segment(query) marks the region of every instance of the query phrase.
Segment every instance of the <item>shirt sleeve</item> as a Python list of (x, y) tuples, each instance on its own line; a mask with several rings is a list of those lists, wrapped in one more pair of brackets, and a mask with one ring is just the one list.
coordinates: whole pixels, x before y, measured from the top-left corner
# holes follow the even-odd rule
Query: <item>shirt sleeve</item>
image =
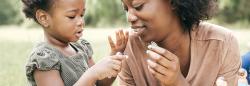
[(43, 49), (41, 50), (37, 50), (33, 52), (32, 53), (29, 58), (29, 60), (26, 65), (26, 75), (28, 79), (28, 80), (32, 80), (34, 79), (33, 74), (35, 70), (43, 71), (56, 70), (60, 70), (60, 64), (58, 59), (57, 58), (58, 55), (55, 55), (57, 54), (48, 49)]
[(239, 49), (237, 41), (237, 39), (231, 34), (227, 41), (225, 41), (225, 44), (227, 49), (225, 54), (226, 54), (224, 58), (222, 60), (222, 67), (220, 73), (219, 71), (219, 75), (224, 77), (227, 82), (228, 86), (237, 86), (238, 80), (238, 71), (241, 67), (241, 61), (240, 56)]
[(119, 76), (119, 85), (122, 86), (136, 86), (135, 81), (134, 83), (133, 75), (132, 77), (131, 72), (128, 65), (126, 61), (123, 61), (122, 63), (122, 67), (121, 71), (118, 76)]

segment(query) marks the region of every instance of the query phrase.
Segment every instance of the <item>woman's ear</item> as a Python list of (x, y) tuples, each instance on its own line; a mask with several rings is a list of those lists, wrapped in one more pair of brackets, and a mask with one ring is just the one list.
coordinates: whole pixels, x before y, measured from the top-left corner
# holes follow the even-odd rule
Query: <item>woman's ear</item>
[(36, 11), (36, 18), (39, 24), (43, 25), (42, 26), (47, 28), (48, 26), (49, 28), (49, 16), (47, 12), (43, 10), (40, 10), (40, 9)]

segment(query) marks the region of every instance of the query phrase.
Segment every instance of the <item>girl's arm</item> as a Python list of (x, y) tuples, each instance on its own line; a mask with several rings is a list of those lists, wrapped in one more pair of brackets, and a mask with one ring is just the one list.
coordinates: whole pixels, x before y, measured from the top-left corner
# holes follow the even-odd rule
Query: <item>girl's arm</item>
[(88, 63), (90, 67), (81, 77), (74, 86), (92, 86), (96, 84), (98, 86), (98, 85), (103, 86), (110, 86), (113, 82), (116, 79), (114, 78), (109, 79), (106, 77), (112, 77), (117, 76), (121, 68), (121, 64), (122, 60), (123, 60), (128, 57), (125, 55), (118, 54), (116, 55), (105, 57), (96, 64), (94, 63), (93, 59), (89, 59)]
[[(35, 70), (34, 75), (34, 76), (37, 86), (64, 86), (64, 83), (62, 79), (58, 70), (43, 71)], [(76, 86), (94, 86), (97, 80), (97, 77), (93, 76), (96, 75), (92, 73), (95, 73), (91, 70), (87, 71), (82, 75), (82, 77), (73, 85)]]
[[(96, 83), (97, 86), (111, 86), (114, 81), (116, 78), (117, 77), (114, 77), (110, 78), (106, 78), (102, 80), (98, 80)], [(89, 67), (93, 67), (91, 66), (95, 65), (95, 63), (93, 59), (91, 57), (88, 61)]]
[(34, 76), (37, 86), (64, 86), (63, 80), (62, 79), (58, 70), (43, 71), (35, 70), (34, 72)]

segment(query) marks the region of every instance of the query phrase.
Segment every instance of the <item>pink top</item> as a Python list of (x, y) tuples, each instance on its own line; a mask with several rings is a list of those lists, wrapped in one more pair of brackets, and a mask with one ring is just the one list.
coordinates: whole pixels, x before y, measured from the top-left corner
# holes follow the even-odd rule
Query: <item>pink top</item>
[[(237, 79), (238, 81), (237, 73), (241, 65), (239, 50), (237, 41), (231, 32), (224, 28), (210, 23), (202, 22), (198, 27), (191, 32), (191, 59), (189, 71), (186, 80), (193, 86), (215, 86), (215, 82), (217, 78), (221, 76), (224, 77), (228, 84), (228, 86), (237, 86)], [(127, 60), (125, 60), (122, 66), (122, 70), (119, 76), (119, 84), (122, 86), (158, 86), (159, 82), (152, 76), (147, 68), (147, 65), (145, 55), (145, 46), (143, 46), (143, 42), (138, 39), (140, 38), (130, 36), (125, 52), (129, 57)]]

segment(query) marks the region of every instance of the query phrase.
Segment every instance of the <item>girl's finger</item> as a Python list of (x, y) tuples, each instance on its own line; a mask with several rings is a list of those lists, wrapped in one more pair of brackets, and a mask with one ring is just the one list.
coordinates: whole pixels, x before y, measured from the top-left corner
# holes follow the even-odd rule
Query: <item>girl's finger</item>
[(122, 41), (120, 38), (120, 32), (119, 31), (120, 30), (116, 31), (116, 46), (119, 45), (121, 45)]
[(111, 57), (111, 59), (116, 60), (122, 61), (123, 60), (129, 57), (126, 55), (115, 55)]
[(111, 48), (112, 51), (115, 50), (115, 45), (110, 35), (108, 37), (109, 44)]

